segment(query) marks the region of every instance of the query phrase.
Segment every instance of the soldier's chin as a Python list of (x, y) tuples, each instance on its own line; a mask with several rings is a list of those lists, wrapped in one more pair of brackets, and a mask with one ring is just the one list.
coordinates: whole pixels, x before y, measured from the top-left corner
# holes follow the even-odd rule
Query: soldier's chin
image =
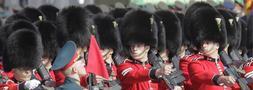
[(133, 59), (140, 59), (141, 58), (140, 55), (132, 54), (131, 55)]
[(141, 59), (142, 61), (142, 57), (140, 56), (132, 56), (133, 59), (138, 61), (142, 62)]

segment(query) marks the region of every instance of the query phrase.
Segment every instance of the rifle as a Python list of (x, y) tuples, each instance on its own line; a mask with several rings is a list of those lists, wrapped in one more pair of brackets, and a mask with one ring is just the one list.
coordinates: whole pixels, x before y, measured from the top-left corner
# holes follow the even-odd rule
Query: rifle
[(232, 59), (230, 58), (226, 52), (222, 51), (218, 54), (220, 54), (221, 60), (223, 64), (227, 67), (225, 70), (225, 74), (226, 74), (235, 78), (235, 79), (239, 85), (241, 89), (242, 90), (250, 90), (250, 89), (247, 84), (248, 84), (248, 83), (245, 78), (242, 78), (238, 73), (236, 70), (236, 68), (232, 65), (233, 63)]
[(247, 56), (245, 56), (246, 54), (245, 55), (244, 53), (244, 57), (242, 57), (238, 50), (233, 49), (233, 51), (232, 49), (230, 53), (229, 51), (229, 54), (232, 60), (233, 60), (233, 64), (239, 67), (241, 65), (247, 62), (248, 60)]
[[(173, 89), (175, 88), (173, 87), (178, 85), (185, 80), (184, 76), (182, 75), (182, 71), (178, 70), (180, 69), (176, 67), (179, 67), (179, 60), (174, 57), (174, 58), (171, 59), (171, 63), (172, 62), (174, 68), (176, 68), (176, 71), (174, 71), (169, 75), (165, 75), (160, 78), (163, 79), (168, 87), (171, 89)], [(153, 67), (157, 68), (161, 68), (164, 64), (162, 58), (161, 59), (160, 55), (156, 54), (156, 52), (152, 50), (150, 50), (149, 57), (149, 61), (153, 66)]]
[(42, 81), (40, 82), (45, 83), (47, 81), (52, 81), (52, 79), (48, 71), (42, 63), (37, 69), (37, 71), (39, 75), (42, 79)]

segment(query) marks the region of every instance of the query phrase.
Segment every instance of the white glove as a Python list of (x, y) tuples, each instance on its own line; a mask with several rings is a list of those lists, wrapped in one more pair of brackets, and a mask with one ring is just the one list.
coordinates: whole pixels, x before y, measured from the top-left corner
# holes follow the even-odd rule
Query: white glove
[(28, 90), (34, 89), (39, 86), (41, 82), (38, 80), (34, 79), (32, 80), (26, 81), (24, 85), (26, 89), (30, 89)]

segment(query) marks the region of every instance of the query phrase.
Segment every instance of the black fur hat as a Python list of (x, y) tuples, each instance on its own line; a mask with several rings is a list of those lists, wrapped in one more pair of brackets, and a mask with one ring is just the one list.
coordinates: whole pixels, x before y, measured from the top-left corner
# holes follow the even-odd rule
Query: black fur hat
[(90, 36), (90, 32), (88, 28), (89, 27), (88, 18), (87, 20), (88, 16), (86, 15), (88, 15), (87, 11), (83, 8), (78, 6), (72, 6), (65, 8), (59, 13), (58, 18), (58, 29), (62, 32), (66, 34), (67, 34), (67, 39), (70, 40), (74, 41), (77, 45), (77, 47), (81, 47), (88, 46), (89, 44)]
[(32, 30), (36, 32), (38, 32), (37, 27), (33, 24), (28, 21), (24, 20), (17, 20), (13, 22), (14, 23), (8, 24), (6, 25), (1, 28), (1, 42), (5, 43), (7, 38), (8, 38), (10, 34), (20, 29), (25, 29), (23, 28), (27, 29)]
[(120, 29), (124, 46), (128, 46), (132, 44), (141, 43), (143, 43), (147, 45), (151, 46), (151, 48), (155, 48), (157, 45), (157, 30), (156, 23), (152, 14), (142, 10), (132, 10), (127, 13), (123, 19), (122, 23), (121, 21)]
[(39, 32), (37, 27), (32, 23), (30, 21), (24, 20), (18, 20), (14, 22), (9, 26), (8, 30), (8, 34), (10, 34), (15, 31), (19, 29), (23, 29), (24, 28), (36, 31), (37, 32)]
[(0, 29), (0, 37), (1, 35), (0, 40), (0, 44), (1, 42), (0, 48), (2, 49), (6, 46), (4, 46), (9, 35), (14, 32), (20, 29), (24, 29), (25, 28), (31, 30), (35, 30), (33, 31), (38, 32), (37, 27), (28, 21), (20, 19), (12, 21), (11, 22), (13, 23), (7, 24), (6, 24), (2, 27)]
[(160, 52), (164, 52), (162, 51), (166, 50), (166, 37), (165, 32), (166, 34), (165, 30), (166, 32), (165, 27), (163, 23), (162, 18), (158, 17), (160, 16), (155, 13), (154, 14), (155, 20), (157, 24), (157, 41), (156, 39), (157, 43), (157, 51)]
[(207, 3), (203, 2), (197, 2), (191, 5), (191, 6), (187, 8), (187, 12), (186, 10), (185, 15), (183, 21), (183, 30), (186, 41), (188, 41), (188, 42), (190, 46), (191, 49), (193, 45), (193, 47), (195, 47), (192, 43), (194, 42), (190, 42), (193, 40), (190, 40), (190, 37), (193, 37), (191, 33), (192, 33), (191, 30), (188, 29), (192, 28), (191, 21), (193, 20), (191, 20), (192, 18), (191, 17), (193, 16), (194, 12), (198, 10), (199, 9), (206, 7), (213, 7)]
[(126, 14), (128, 10), (121, 8), (116, 8), (112, 10), (111, 9), (110, 13), (114, 18), (118, 19), (119, 18), (123, 18), (125, 14)]
[(8, 72), (15, 68), (34, 69), (39, 66), (39, 65), (41, 62), (41, 60), (43, 52), (43, 48), (42, 44), (41, 37), (38, 33), (33, 30), (23, 29), (19, 29), (11, 34), (8, 38), (5, 47), (6, 45), (6, 47), (3, 54), (3, 61), (4, 71)]
[(189, 46), (190, 42), (189, 41), (186, 37), (185, 32), (183, 28), (184, 24), (184, 19), (185, 15), (182, 13), (177, 12), (175, 13), (178, 18), (180, 19), (182, 30), (182, 45)]
[[(160, 34), (160, 35), (164, 35), (166, 37), (164, 41), (166, 45), (166, 47), (169, 52), (169, 56), (171, 56), (171, 57), (177, 54), (177, 51), (180, 49), (182, 41), (182, 30), (180, 20), (173, 12), (167, 11), (158, 11), (154, 14), (158, 15), (159, 18), (160, 16), (162, 23), (163, 21), (163, 24), (165, 28), (165, 32), (164, 34)], [(159, 40), (162, 41), (164, 40)], [(159, 37), (158, 39), (160, 39)]]
[(111, 48), (115, 50), (120, 49), (121, 41), (119, 33), (118, 25), (114, 18), (112, 16), (104, 14), (99, 14), (94, 17), (94, 24), (95, 22), (97, 32), (96, 33), (98, 38), (97, 38), (100, 45), (100, 48), (103, 49), (107, 48)]
[(30, 19), (20, 14), (14, 14), (8, 17), (7, 18), (5, 22), (5, 24), (10, 24), (18, 20), (28, 20)]
[(191, 36), (189, 37), (193, 45), (197, 47), (198, 50), (202, 49), (201, 48), (201, 44), (205, 41), (210, 41), (219, 43), (219, 45), (222, 49), (223, 48), (226, 46), (227, 40), (226, 30), (225, 23), (223, 18), (215, 8), (211, 7), (202, 7), (195, 11), (194, 11), (189, 20), (190, 20), (191, 27), (188, 28), (190, 29), (186, 30), (190, 32), (187, 34)]
[(56, 21), (57, 14), (59, 11), (59, 9), (52, 5), (43, 5), (38, 8), (43, 14), (44, 14), (46, 19), (52, 21)]
[(241, 41), (239, 49), (243, 51), (242, 52), (243, 54), (247, 52), (247, 37), (248, 39), (247, 34), (248, 33), (247, 30), (248, 32), (247, 27), (247, 23), (244, 19), (240, 18), (239, 22), (241, 23), (239, 23), (241, 26)]
[(247, 28), (248, 26), (247, 31), (247, 38), (248, 42), (247, 40), (247, 46), (248, 50), (252, 50), (253, 48), (253, 14), (252, 12), (249, 16), (248, 21), (248, 23)]
[(34, 22), (41, 20), (45, 20), (46, 19), (44, 14), (39, 10), (35, 8), (29, 7), (27, 7), (18, 12), (18, 14), (20, 14), (30, 19), (29, 20), (29, 21)]
[(48, 57), (46, 58), (54, 59), (54, 58), (56, 55), (58, 48), (59, 48), (57, 42), (56, 31), (57, 33), (56, 28), (56, 26), (52, 23), (49, 21), (38, 21), (40, 22), (36, 22), (36, 24), (40, 33), (42, 38), (43, 48), (44, 54), (43, 52), (43, 57)]
[(223, 17), (224, 17), (226, 25), (227, 35), (227, 41), (229, 45), (228, 51), (230, 52), (231, 49), (238, 49), (240, 45), (241, 37), (241, 30), (238, 25), (239, 25), (236, 19), (236, 17), (235, 17), (229, 12), (232, 12), (225, 9), (218, 9), (218, 10)]
[(102, 11), (98, 6), (94, 5), (88, 5), (84, 7), (86, 9), (93, 14), (103, 13), (102, 12)]

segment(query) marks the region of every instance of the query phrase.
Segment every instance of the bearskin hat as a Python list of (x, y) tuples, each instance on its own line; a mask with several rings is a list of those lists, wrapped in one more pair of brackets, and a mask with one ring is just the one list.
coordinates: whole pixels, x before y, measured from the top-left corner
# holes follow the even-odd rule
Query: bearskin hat
[[(9, 25), (5, 25), (1, 27), (0, 28), (0, 37), (1, 35), (0, 40), (0, 56), (2, 56), (4, 45), (6, 41), (6, 34), (5, 36), (6, 32), (5, 30), (8, 28)], [(1, 60), (0, 59), (0, 61), (1, 61)]]
[(52, 21), (56, 21), (57, 14), (59, 11), (59, 9), (52, 5), (43, 5), (38, 8), (43, 14), (44, 14), (46, 19)]
[(189, 40), (190, 38), (190, 36), (191, 38), (193, 34), (191, 34), (192, 32), (188, 29), (192, 28), (191, 21), (192, 21), (191, 18), (193, 16), (194, 12), (198, 10), (199, 9), (200, 9), (204, 7), (213, 7), (207, 3), (203, 2), (197, 2), (193, 4), (189, 7), (188, 6), (186, 13), (185, 11), (185, 15), (183, 21), (184, 21), (183, 24), (183, 31), (185, 38), (183, 38), (187, 40), (185, 41), (188, 41), (190, 44), (190, 46), (194, 46), (195, 45), (191, 44), (192, 43), (191, 41), (193, 40)]
[(87, 11), (83, 8), (78, 6), (71, 6), (66, 8), (65, 8), (60, 12), (58, 16), (58, 21), (56, 22), (60, 23), (58, 25), (58, 29), (62, 31), (61, 32), (65, 33), (65, 31), (67, 35), (67, 39), (70, 40), (74, 41), (77, 45), (77, 47), (81, 47), (88, 46), (89, 44), (90, 35), (90, 31), (88, 29), (88, 21), (87, 17), (88, 17)]
[(36, 22), (36, 26), (37, 26), (42, 38), (43, 48), (44, 54), (43, 52), (43, 57), (47, 57), (51, 59), (55, 59), (54, 58), (56, 55), (58, 48), (56, 33), (57, 31), (56, 32), (56, 27), (52, 22), (48, 21), (38, 21), (40, 22)]
[(247, 23), (244, 19), (240, 18), (239, 22), (241, 23), (239, 23), (241, 26), (241, 41), (239, 49), (243, 51), (242, 52), (243, 54), (247, 52), (247, 46), (246, 48), (247, 44)]
[(27, 7), (18, 12), (18, 14), (20, 14), (30, 19), (29, 20), (29, 21), (34, 22), (41, 20), (44, 20), (45, 19), (45, 15), (39, 10), (35, 8), (29, 7)]
[[(190, 43), (186, 37), (184, 29), (182, 28), (182, 41), (182, 45), (188, 46)], [(175, 13), (178, 18), (180, 19), (181, 25), (183, 27), (184, 25), (183, 26), (184, 22), (184, 17), (185, 17), (183, 13), (175, 12), (177, 13)]]
[(201, 48), (201, 44), (205, 41), (210, 41), (219, 43), (220, 47), (220, 48), (224, 48), (226, 45), (227, 41), (226, 37), (227, 37), (226, 33), (226, 29), (224, 20), (223, 18), (215, 8), (211, 7), (202, 7), (195, 11), (194, 11), (189, 20), (190, 20), (191, 26), (187, 31), (188, 31), (188, 35), (190, 35), (190, 37), (189, 37), (193, 45), (199, 49)]
[(86, 9), (93, 14), (103, 13), (102, 12), (102, 11), (98, 6), (94, 5), (88, 5), (84, 7)]
[(249, 15), (248, 22), (247, 28), (248, 26), (247, 33), (247, 41), (248, 39), (247, 44), (247, 48), (250, 50), (252, 50), (253, 46), (253, 24), (252, 26), (253, 22), (253, 13), (252, 13)]
[(133, 10), (128, 12), (123, 19), (123, 22), (121, 22), (120, 29), (122, 37), (123, 43), (123, 45), (128, 46), (132, 44), (141, 43), (143, 43), (147, 45), (151, 46), (151, 48), (155, 48), (157, 45), (157, 36), (156, 38), (157, 30), (156, 23), (152, 14), (142, 10), (137, 9), (139, 10)]
[(13, 21), (12, 22), (11, 24), (7, 24), (0, 28), (0, 37), (1, 35), (0, 39), (0, 43), (1, 43), (0, 47), (2, 50), (4, 46), (9, 35), (14, 32), (20, 29), (27, 28), (25, 29), (33, 30), (37, 32), (38, 32), (37, 29), (37, 27), (28, 21), (20, 19), (21, 20), (17, 20)]
[(124, 16), (127, 12), (127, 10), (123, 8), (116, 8), (112, 10), (111, 9), (110, 13), (114, 18), (118, 19), (119, 18), (123, 18)]
[(161, 35), (165, 35), (165, 41), (166, 47), (169, 52), (169, 56), (171, 56), (171, 57), (177, 54), (177, 52), (179, 49), (181, 45), (182, 41), (182, 30), (180, 20), (175, 14), (169, 11), (158, 11), (154, 14), (158, 15), (159, 18), (160, 16), (162, 23), (163, 21), (163, 24), (165, 28), (165, 33), (163, 34), (159, 34)]
[(19, 29), (23, 29), (24, 28), (36, 31), (37, 32), (39, 32), (37, 27), (32, 23), (26, 20), (18, 20), (14, 22), (9, 26), (8, 31), (9, 36), (12, 32), (13, 32)]
[(24, 29), (25, 28), (31, 30), (35, 30), (33, 31), (38, 32), (37, 27), (33, 24), (28, 21), (24, 20), (18, 20), (16, 21), (15, 21), (11, 24), (5, 25), (5, 26), (1, 28), (1, 40), (4, 44), (5, 43), (7, 38), (8, 38), (10, 34), (20, 29)]
[(3, 61), (4, 71), (8, 72), (12, 70), (14, 68), (34, 69), (41, 63), (41, 60), (43, 52), (43, 48), (42, 44), (41, 37), (38, 33), (33, 30), (23, 29), (19, 29), (11, 34), (8, 38), (5, 47), (6, 45), (6, 47), (3, 54)]
[(30, 19), (22, 15), (18, 14), (14, 14), (8, 17), (7, 18), (5, 22), (5, 24), (10, 24), (17, 20), (28, 20)]
[(229, 45), (228, 51), (230, 52), (231, 49), (238, 49), (240, 45), (241, 37), (241, 31), (239, 27), (238, 29), (238, 22), (237, 22), (235, 17), (230, 13), (231, 12), (225, 9), (218, 9), (218, 10), (223, 17), (224, 17), (226, 25), (227, 35), (227, 41)]
[(157, 16), (155, 12), (154, 14), (155, 20), (157, 24), (157, 35), (156, 33), (157, 37), (156, 35), (157, 39), (156, 42), (157, 40), (157, 48), (158, 52), (163, 52), (166, 48), (166, 37), (165, 32), (166, 34), (165, 29), (165, 27), (163, 23), (162, 18), (161, 19), (158, 15)]
[(97, 38), (99, 42), (100, 48), (103, 49), (107, 48), (111, 48), (115, 50), (119, 49), (120, 47), (121, 41), (118, 29), (118, 25), (114, 18), (112, 16), (104, 14), (99, 14), (94, 17), (94, 22), (96, 26), (97, 30), (97, 32), (96, 33), (99, 38)]

